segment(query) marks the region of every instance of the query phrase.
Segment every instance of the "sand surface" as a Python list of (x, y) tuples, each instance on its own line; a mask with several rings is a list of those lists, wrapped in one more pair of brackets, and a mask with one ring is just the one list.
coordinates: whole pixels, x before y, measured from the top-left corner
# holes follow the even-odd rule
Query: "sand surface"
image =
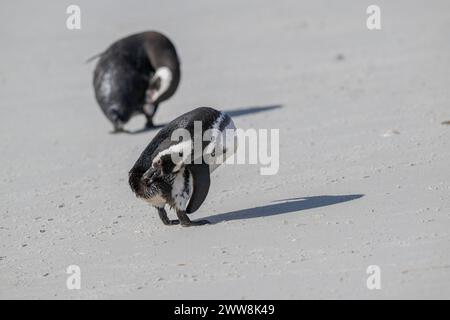
[[(450, 126), (441, 123), (450, 120), (450, 1), (376, 1), (382, 11), (382, 31), (369, 31), (366, 27), (366, 3), (359, 1), (161, 1), (82, 1), (77, 1), (82, 11), (82, 30), (70, 31), (65, 27), (67, 1), (1, 1), (0, 6), (0, 154), (0, 298), (76, 299), (85, 298), (219, 299), (302, 298), (450, 298)], [(208, 217), (215, 224), (196, 228), (164, 227), (150, 206), (134, 197), (127, 183), (127, 172), (157, 131), (126, 135), (110, 135), (111, 127), (95, 103), (91, 84), (94, 65), (83, 62), (122, 36), (148, 29), (164, 31), (176, 44), (182, 61), (182, 82), (176, 95), (162, 106), (155, 119), (160, 125), (197, 106), (212, 106), (230, 112), (238, 128), (280, 128), (280, 170), (276, 176), (261, 176), (258, 165), (223, 166), (214, 172), (211, 192), (194, 218)], [(66, 289), (66, 269), (70, 264), (81, 267), (81, 290)], [(381, 290), (369, 290), (366, 285), (368, 265), (378, 265), (381, 270)], [(127, 126), (137, 131), (146, 122), (139, 116)]]

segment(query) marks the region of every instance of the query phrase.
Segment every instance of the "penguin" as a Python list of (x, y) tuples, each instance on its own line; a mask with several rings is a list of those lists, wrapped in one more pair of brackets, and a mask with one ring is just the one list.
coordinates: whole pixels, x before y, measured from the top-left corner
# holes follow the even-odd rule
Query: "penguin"
[(147, 31), (126, 37), (115, 42), (104, 52), (98, 55), (99, 59), (94, 71), (93, 82), (96, 100), (105, 115), (114, 126), (113, 133), (124, 131), (124, 126), (134, 114), (144, 114), (147, 120), (145, 127), (150, 129), (154, 126), (153, 117), (160, 103), (170, 98), (177, 90), (180, 80), (180, 62), (174, 44), (164, 35), (155, 31)]
[[(145, 149), (129, 172), (129, 185), (137, 197), (144, 200), (157, 209), (162, 222), (167, 225), (195, 226), (209, 224), (208, 220), (191, 221), (187, 214), (191, 214), (198, 210), (205, 200), (210, 188), (210, 174), (236, 152), (237, 147), (236, 128), (230, 116), (223, 112), (207, 107), (201, 107), (181, 115), (162, 128)], [(166, 204), (175, 210), (178, 220), (170, 220), (165, 209)], [(180, 139), (178, 132), (188, 133)]]

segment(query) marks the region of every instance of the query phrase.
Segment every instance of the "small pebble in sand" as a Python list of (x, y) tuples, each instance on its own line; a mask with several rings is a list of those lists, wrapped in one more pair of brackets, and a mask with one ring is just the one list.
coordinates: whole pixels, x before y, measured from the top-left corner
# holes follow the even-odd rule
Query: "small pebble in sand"
[(343, 54), (339, 53), (340, 54), (337, 54), (335, 58), (337, 61), (341, 61), (345, 60), (345, 56)]
[(45, 277), (49, 276), (49, 273), (46, 273), (42, 276)]
[(58, 208), (64, 208), (65, 206), (65, 204), (62, 204), (58, 205)]
[(445, 125), (450, 125), (450, 120), (446, 121), (444, 121), (440, 124)]
[(382, 135), (382, 137), (391, 137), (395, 135), (399, 135), (401, 133), (397, 130), (392, 129), (385, 131)]

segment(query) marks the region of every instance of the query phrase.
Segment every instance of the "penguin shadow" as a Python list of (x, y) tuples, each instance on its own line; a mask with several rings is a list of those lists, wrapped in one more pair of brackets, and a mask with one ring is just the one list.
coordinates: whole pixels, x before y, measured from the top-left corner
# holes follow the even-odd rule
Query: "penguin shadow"
[(283, 214), (328, 206), (355, 200), (365, 196), (362, 194), (355, 194), (351, 195), (327, 195), (307, 197), (286, 199), (279, 200), (274, 203), (265, 206), (257, 207), (224, 213), (208, 217), (209, 221), (214, 224), (221, 222), (236, 220), (259, 218)]
[[(284, 106), (280, 104), (273, 104), (275, 105), (259, 106), (255, 106), (245, 107), (228, 110), (222, 110), (226, 113), (231, 117), (236, 117), (265, 112), (274, 110), (279, 109)], [(127, 130), (123, 132), (132, 135), (140, 134), (148, 132), (155, 130), (160, 129), (167, 124), (157, 124), (152, 127), (148, 128), (144, 128), (132, 131)]]
[(239, 108), (228, 110), (222, 110), (226, 113), (231, 117), (237, 117), (252, 114), (264, 112), (271, 111), (282, 108), (284, 106), (280, 104), (273, 104), (275, 105), (259, 106), (254, 106)]

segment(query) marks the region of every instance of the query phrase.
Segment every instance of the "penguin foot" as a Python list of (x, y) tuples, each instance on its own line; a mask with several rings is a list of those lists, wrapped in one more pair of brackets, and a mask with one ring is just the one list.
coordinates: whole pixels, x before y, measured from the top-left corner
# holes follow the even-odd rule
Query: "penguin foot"
[(157, 208), (160, 218), (164, 225), (168, 225), (166, 226), (172, 225), (176, 225), (180, 224), (180, 221), (178, 220), (170, 220), (168, 217), (166, 212), (164, 208)]
[(207, 220), (203, 220), (191, 221), (187, 215), (185, 211), (177, 210), (176, 213), (180, 221), (181, 225), (181, 226), (186, 227), (195, 226), (199, 226), (207, 224), (209, 224), (211, 223)]
[(163, 221), (163, 224), (168, 226), (173, 225), (179, 225), (180, 223), (180, 221), (178, 220), (166, 220), (168, 221)]
[(126, 133), (126, 130), (122, 128), (115, 128), (109, 133), (111, 134)]
[(183, 222), (180, 224), (184, 227), (199, 226), (208, 224), (212, 224), (207, 220), (202, 219), (204, 220), (191, 221), (187, 222)]
[(155, 127), (152, 120), (147, 120), (146, 124), (145, 125), (145, 129), (151, 129)]

